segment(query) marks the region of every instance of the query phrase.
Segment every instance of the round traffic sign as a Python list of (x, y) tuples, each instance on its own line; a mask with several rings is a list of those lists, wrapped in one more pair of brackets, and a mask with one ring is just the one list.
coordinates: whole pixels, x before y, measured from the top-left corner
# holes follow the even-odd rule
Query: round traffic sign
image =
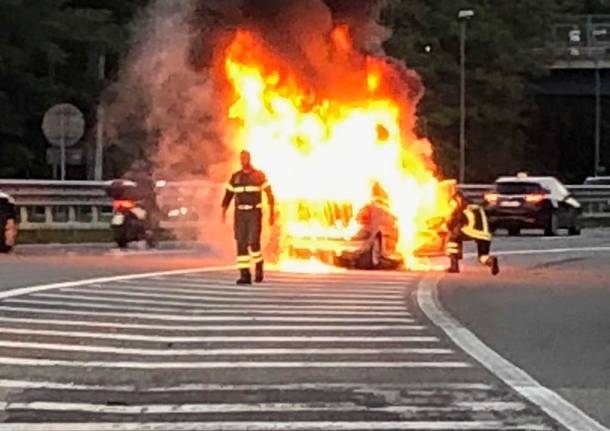
[(43, 120), (42, 127), (45, 137), (52, 145), (59, 146), (71, 146), (77, 143), (83, 137), (85, 128), (85, 123), (83, 113), (74, 105), (67, 103), (62, 103), (54, 106), (47, 111)]

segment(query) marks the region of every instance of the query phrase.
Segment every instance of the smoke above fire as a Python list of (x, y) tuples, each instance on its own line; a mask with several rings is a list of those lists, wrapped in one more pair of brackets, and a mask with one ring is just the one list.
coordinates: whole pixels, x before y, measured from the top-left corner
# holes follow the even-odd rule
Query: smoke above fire
[[(134, 23), (131, 47), (120, 71), (118, 82), (111, 87), (105, 97), (108, 113), (108, 134), (111, 142), (123, 147), (126, 153), (147, 158), (154, 162), (158, 175), (170, 178), (204, 177), (224, 182), (226, 174), (226, 162), (232, 159), (236, 150), (230, 141), (232, 136), (227, 125), (225, 84), (219, 70), (222, 55), (238, 29), (251, 30), (262, 36), (275, 53), (297, 67), (302, 77), (307, 77), (309, 85), (321, 93), (340, 98), (339, 89), (347, 95), (350, 76), (357, 80), (358, 73), (344, 59), (328, 57), (331, 32), (339, 25), (347, 25), (356, 51), (376, 55), (381, 61), (393, 63), (395, 72), (392, 85), (396, 94), (400, 94), (413, 112), (408, 118), (415, 118), (414, 109), (424, 90), (417, 75), (395, 60), (384, 56), (382, 44), (391, 34), (377, 20), (383, 1), (376, 0), (221, 0), (154, 0)], [(412, 125), (406, 124), (403, 130), (413, 130)], [(417, 151), (430, 151), (424, 147)]]

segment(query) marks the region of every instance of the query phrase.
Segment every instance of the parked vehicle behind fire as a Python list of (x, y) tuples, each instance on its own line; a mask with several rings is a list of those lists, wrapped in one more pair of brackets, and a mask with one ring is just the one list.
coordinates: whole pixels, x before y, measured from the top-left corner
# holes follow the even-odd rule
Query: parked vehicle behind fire
[(0, 253), (8, 253), (14, 248), (18, 229), (18, 220), (15, 200), (10, 195), (0, 192)]
[(519, 235), (522, 229), (543, 229), (546, 236), (553, 236), (558, 235), (560, 229), (567, 229), (570, 235), (580, 235), (581, 229), (582, 207), (561, 182), (553, 177), (530, 177), (525, 174), (520, 174), (514, 177), (502, 177), (497, 180), (492, 190), (486, 194), (484, 207), (488, 216), (491, 230), (507, 229), (510, 236)]

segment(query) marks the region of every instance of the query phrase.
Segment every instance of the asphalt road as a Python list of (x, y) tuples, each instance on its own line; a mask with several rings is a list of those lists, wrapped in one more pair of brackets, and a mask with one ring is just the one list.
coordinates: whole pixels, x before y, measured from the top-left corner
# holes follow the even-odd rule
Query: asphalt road
[[(502, 252), (513, 250), (547, 250), (544, 254), (508, 255), (501, 256), (504, 270), (499, 278), (486, 277), (483, 271), (472, 264), (458, 277), (446, 277), (441, 284), (441, 299), (444, 306), (457, 318), (496, 351), (605, 425), (610, 428), (610, 230), (587, 230), (582, 237), (542, 238), (538, 237), (500, 238), (495, 247)], [(583, 251), (587, 247), (601, 248), (594, 251)]]
[[(563, 429), (558, 423), (472, 358), (422, 311), (420, 299), (423, 274), (355, 272), (315, 276), (272, 274), (264, 288), (236, 288), (232, 271), (116, 280), (28, 292), (1, 300), (0, 315), (0, 402), (3, 412), (0, 430), (177, 429), (279, 430), (308, 429), (369, 430), (416, 429)], [(442, 278), (439, 286), (441, 305), (487, 345), (605, 426), (610, 426), (610, 287), (607, 282), (610, 275), (610, 231), (587, 231), (581, 238), (498, 238), (495, 245), (502, 259), (503, 273), (494, 279), (472, 262), (465, 262), (463, 275)], [(1, 285), (2, 290), (92, 277), (208, 266), (219, 261), (208, 249), (175, 247), (156, 253), (134, 251), (122, 256), (105, 248), (23, 248), (16, 256), (0, 257)], [(80, 429), (67, 423), (98, 422)], [(582, 250), (596, 246), (595, 253)]]

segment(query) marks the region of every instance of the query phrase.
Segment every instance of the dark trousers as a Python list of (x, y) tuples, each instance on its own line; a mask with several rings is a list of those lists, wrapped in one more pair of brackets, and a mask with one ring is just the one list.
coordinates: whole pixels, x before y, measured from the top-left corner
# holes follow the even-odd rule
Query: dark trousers
[(487, 264), (490, 256), (491, 246), (491, 241), (482, 240), (480, 239), (472, 238), (460, 231), (460, 232), (451, 234), (447, 247), (447, 253), (450, 257), (454, 257), (458, 259), (463, 259), (463, 243), (466, 241), (473, 241), (476, 243), (478, 259), (482, 264)]
[(252, 263), (258, 264), (263, 262), (261, 247), (262, 217), (262, 211), (259, 209), (251, 210), (236, 210), (234, 221), (234, 229), (237, 246), (237, 268), (241, 270), (249, 270)]

